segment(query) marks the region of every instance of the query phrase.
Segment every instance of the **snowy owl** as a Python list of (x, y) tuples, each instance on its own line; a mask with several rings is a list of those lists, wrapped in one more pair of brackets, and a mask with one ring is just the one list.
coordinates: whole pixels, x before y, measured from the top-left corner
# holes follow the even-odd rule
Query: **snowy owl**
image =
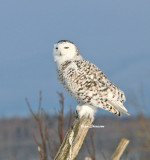
[(90, 62), (84, 59), (79, 53), (78, 49), (74, 43), (70, 41), (66, 40), (62, 40), (54, 44), (53, 54), (54, 56), (54, 60), (56, 64), (56, 68), (58, 79), (68, 93), (77, 100), (78, 104), (76, 110), (76, 114), (77, 112), (79, 119), (83, 116), (89, 117), (90, 118), (94, 118), (94, 112), (95, 114), (97, 108), (101, 108), (115, 114), (119, 116), (123, 113), (130, 115), (129, 114), (129, 113), (125, 107), (124, 108), (123, 103), (125, 100), (125, 96), (122, 90), (121, 90), (115, 85), (111, 82), (108, 79), (102, 71), (96, 66)]

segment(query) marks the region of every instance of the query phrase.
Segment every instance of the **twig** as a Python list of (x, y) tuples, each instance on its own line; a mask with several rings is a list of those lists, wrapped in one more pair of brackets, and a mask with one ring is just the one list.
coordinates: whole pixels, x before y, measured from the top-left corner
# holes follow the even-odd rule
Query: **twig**
[(48, 133), (48, 131), (49, 130), (45, 129), (45, 137), (47, 141), (48, 148), (49, 152), (49, 156), (52, 160), (54, 158), (53, 153), (50, 142), (50, 137)]
[[(85, 142), (86, 148), (88, 152), (88, 153), (92, 160), (95, 160), (96, 158), (95, 154), (96, 156), (95, 151), (95, 146), (93, 138), (94, 136), (94, 132), (91, 132), (90, 135), (90, 141), (91, 145), (88, 145), (86, 141)], [(89, 146), (92, 146), (92, 153), (90, 150)]]
[(38, 151), (40, 154), (40, 160), (46, 160), (48, 159), (47, 150), (46, 141), (46, 137), (44, 133), (43, 124), (43, 113), (44, 113), (41, 108), (42, 98), (42, 93), (40, 90), (39, 99), (39, 106), (37, 114), (35, 114), (31, 108), (30, 104), (27, 98), (25, 100), (30, 111), (32, 115), (36, 121), (37, 122), (40, 135), (41, 141), (42, 144), (38, 143), (38, 142), (34, 134), (33, 135), (34, 140), (38, 147)]
[(37, 120), (37, 116), (36, 115), (31, 108), (30, 104), (27, 98), (25, 98), (25, 100), (30, 112), (34, 118), (36, 120)]
[(42, 91), (40, 91), (39, 96), (39, 102), (38, 113), (40, 113), (42, 100)]
[(90, 135), (92, 147), (93, 152), (92, 159), (93, 160), (97, 159), (95, 157), (95, 147), (93, 138), (94, 134), (94, 133), (93, 131)]
[(99, 143), (100, 152), (102, 153), (104, 160), (108, 160), (107, 159), (105, 155), (104, 151), (100, 144)]
[(64, 120), (64, 98), (63, 94), (58, 92), (58, 94), (60, 98), (59, 97), (60, 109), (58, 115), (58, 134), (60, 142), (60, 145), (63, 141), (63, 134)]
[(92, 156), (92, 154), (89, 148), (89, 144), (88, 146), (87, 141), (85, 141), (85, 145), (88, 153), (91, 158)]
[(43, 155), (44, 158), (42, 159), (47, 160), (47, 154), (46, 141), (45, 137), (43, 131), (44, 133), (42, 123), (42, 117), (41, 119), (39, 114), (37, 118), (38, 118), (38, 123), (40, 135), (42, 141)]

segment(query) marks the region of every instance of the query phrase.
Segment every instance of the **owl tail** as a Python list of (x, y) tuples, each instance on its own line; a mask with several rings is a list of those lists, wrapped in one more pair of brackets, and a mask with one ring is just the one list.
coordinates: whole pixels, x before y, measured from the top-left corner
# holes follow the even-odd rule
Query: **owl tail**
[(123, 105), (124, 104), (119, 104), (114, 102), (114, 101), (108, 99), (108, 103), (111, 105), (121, 113), (126, 113), (124, 114), (130, 115), (128, 111)]

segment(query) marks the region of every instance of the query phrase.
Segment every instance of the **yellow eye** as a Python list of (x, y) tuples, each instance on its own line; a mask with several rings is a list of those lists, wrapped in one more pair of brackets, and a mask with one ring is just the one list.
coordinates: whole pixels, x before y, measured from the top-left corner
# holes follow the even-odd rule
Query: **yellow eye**
[(68, 49), (70, 47), (64, 47), (64, 49)]

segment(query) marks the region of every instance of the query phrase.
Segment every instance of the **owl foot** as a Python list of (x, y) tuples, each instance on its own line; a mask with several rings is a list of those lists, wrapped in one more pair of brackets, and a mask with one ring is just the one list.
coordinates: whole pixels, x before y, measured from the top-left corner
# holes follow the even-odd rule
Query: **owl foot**
[(85, 116), (86, 117), (94, 120), (94, 115), (96, 111), (96, 107), (94, 107), (89, 105), (83, 104), (85, 105), (77, 105), (75, 113), (77, 117), (78, 119), (79, 117), (79, 119), (83, 117), (81, 116)]

